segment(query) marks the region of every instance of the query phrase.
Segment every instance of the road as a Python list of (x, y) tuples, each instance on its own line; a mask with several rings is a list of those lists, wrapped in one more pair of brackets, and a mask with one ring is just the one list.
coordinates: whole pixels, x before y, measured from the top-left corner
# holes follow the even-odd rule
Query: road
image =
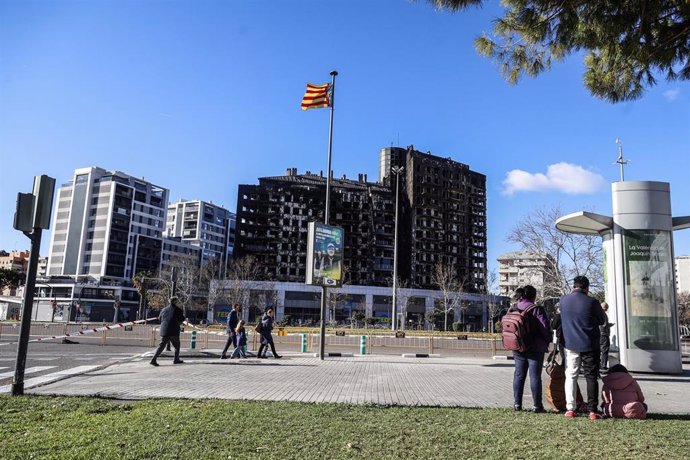
[[(153, 349), (149, 347), (111, 345), (107, 346), (83, 343), (64, 344), (59, 341), (29, 344), (25, 369), (25, 387), (62, 378), (66, 376), (91, 370), (122, 360), (126, 360)], [(14, 377), (17, 346), (13, 345), (0, 346), (0, 393), (7, 393)]]

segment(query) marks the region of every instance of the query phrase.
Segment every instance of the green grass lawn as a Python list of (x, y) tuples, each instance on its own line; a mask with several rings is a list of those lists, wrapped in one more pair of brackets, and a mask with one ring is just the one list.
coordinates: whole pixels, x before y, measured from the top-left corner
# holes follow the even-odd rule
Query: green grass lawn
[(288, 403), (282, 402), (153, 400), (125, 403), (93, 398), (0, 396), (0, 459), (176, 459), (316, 458), (323, 459), (351, 458), (558, 458), (621, 459), (625, 458), (664, 459), (687, 458), (690, 451), (690, 416), (653, 416), (647, 421), (607, 420), (592, 422), (584, 417), (572, 420), (556, 414), (537, 414), (489, 409), (421, 408)]

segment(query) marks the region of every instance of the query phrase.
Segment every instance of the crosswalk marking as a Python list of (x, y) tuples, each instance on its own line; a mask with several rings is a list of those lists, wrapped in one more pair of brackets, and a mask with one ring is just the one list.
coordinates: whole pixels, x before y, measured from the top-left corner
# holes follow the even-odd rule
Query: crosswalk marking
[[(38, 366), (25, 369), (24, 375), (28, 374), (40, 372), (51, 369), (57, 367), (55, 366)], [(10, 372), (0, 373), (0, 379), (8, 378), (9, 377), (13, 377), (15, 373), (16, 372), (12, 371)]]
[[(92, 371), (100, 367), (96, 365), (89, 366), (80, 366), (32, 378), (24, 381), (24, 388), (27, 389), (35, 386), (52, 382), (68, 377)], [(0, 386), (0, 394), (11, 392), (11, 385), (6, 385), (4, 386)], [(55, 367), (53, 365), (49, 368)]]

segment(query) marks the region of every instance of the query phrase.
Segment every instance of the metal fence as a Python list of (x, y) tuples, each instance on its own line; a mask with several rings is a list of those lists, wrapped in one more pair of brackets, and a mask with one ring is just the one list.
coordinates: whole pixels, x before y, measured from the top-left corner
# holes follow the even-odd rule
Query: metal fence
[[(454, 337), (426, 336), (408, 336), (401, 339), (391, 335), (366, 334), (366, 354), (425, 353), (453, 354), (471, 352), (486, 354), (504, 353), (499, 339), (481, 338), (468, 338), (460, 340)], [(123, 345), (153, 347), (158, 343), (158, 325), (149, 325), (143, 324), (79, 335), (79, 331), (103, 327), (103, 323), (32, 323), (30, 329), (30, 340), (45, 339), (69, 335), (68, 340), (100, 345)], [(181, 335), (182, 347), (190, 348), (192, 339), (192, 332), (195, 332), (196, 349), (222, 349), (227, 341), (227, 335), (222, 331), (186, 326)], [(314, 353), (318, 351), (319, 341), (319, 333), (285, 333), (281, 331), (273, 336), (277, 348), (290, 351), (302, 351), (302, 336), (306, 334), (307, 353)], [(342, 335), (326, 334), (326, 351), (360, 353), (361, 334)], [(0, 342), (18, 342), (20, 328), (18, 323), (0, 323)], [(247, 329), (249, 351), (258, 350), (260, 337), (252, 328)]]
[[(362, 335), (365, 337), (366, 354), (391, 354), (414, 353), (439, 354), (449, 356), (473, 355), (481, 356), (507, 355), (511, 352), (504, 350), (499, 335), (474, 337), (466, 335), (452, 336), (438, 334), (396, 336), (389, 334), (381, 334), (372, 330), (372, 334), (326, 334), (326, 350), (330, 352), (351, 352), (359, 355)], [(70, 334), (69, 340), (92, 344), (153, 347), (159, 342), (158, 325), (140, 324), (82, 335), (78, 335), (78, 331), (102, 327), (103, 323), (32, 323), (30, 329), (30, 339), (48, 338)], [(184, 348), (191, 348), (192, 331), (195, 331), (196, 349), (222, 349), (227, 341), (227, 334), (217, 329), (199, 328), (186, 326), (181, 335), (181, 343)], [(302, 351), (302, 336), (306, 334), (306, 353), (318, 353), (319, 341), (319, 334), (310, 332), (290, 333), (277, 329), (273, 336), (277, 349), (297, 352)], [(15, 342), (19, 340), (19, 323), (0, 323), (0, 343)], [(256, 351), (259, 346), (259, 335), (251, 328), (247, 328), (249, 351)], [(681, 343), (681, 352), (685, 355), (690, 355), (690, 341), (684, 339)]]

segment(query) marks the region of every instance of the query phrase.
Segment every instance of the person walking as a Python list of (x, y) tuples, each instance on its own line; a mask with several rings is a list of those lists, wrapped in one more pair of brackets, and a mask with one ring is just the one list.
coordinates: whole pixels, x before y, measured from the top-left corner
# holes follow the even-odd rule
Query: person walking
[(607, 312), (609, 307), (607, 303), (605, 302), (601, 304), (601, 305), (604, 312), (605, 320), (604, 324), (600, 326), (600, 351), (601, 355), (600, 360), (600, 368), (602, 372), (608, 372), (608, 358), (610, 347), (610, 329), (613, 324), (608, 322), (608, 317)]
[(283, 356), (278, 355), (275, 348), (271, 332), (274, 326), (274, 311), (272, 307), (267, 307), (264, 315), (261, 320), (261, 329), (260, 333), (261, 337), (261, 344), (257, 356), (262, 359), (267, 359), (266, 355), (269, 345), (273, 354), (274, 358), (279, 359)]
[(237, 346), (237, 338), (236, 331), (240, 317), (242, 309), (241, 305), (239, 303), (235, 303), (232, 308), (231, 312), (228, 314), (227, 323), (226, 329), (228, 334), (228, 338), (224, 347), (221, 354), (221, 359), (227, 359), (227, 351), (232, 344), (234, 350)]
[(582, 367), (587, 385), (587, 406), (590, 420), (596, 420), (601, 419), (598, 409), (599, 388), (598, 383), (600, 360), (600, 326), (606, 322), (606, 316), (599, 302), (594, 298), (589, 296), (589, 280), (584, 276), (578, 276), (574, 279), (572, 292), (560, 298), (561, 320), (566, 361), (566, 380), (565, 384), (566, 400), (566, 412), (565, 416), (571, 418), (576, 416), (576, 401), (577, 383), (579, 372)]
[(236, 329), (237, 344), (231, 356), (231, 359), (238, 358), (248, 358), (244, 349), (247, 343), (247, 338), (246, 331), (244, 326), (245, 324), (244, 320), (240, 320)]
[(542, 400), (542, 383), (541, 376), (545, 353), (548, 348), (550, 340), (550, 331), (548, 319), (543, 307), (535, 305), (537, 291), (533, 286), (528, 285), (523, 288), (522, 297), (513, 308), (518, 311), (523, 312), (529, 309), (526, 319), (529, 325), (529, 336), (527, 336), (528, 350), (523, 352), (513, 351), (515, 366), (513, 383), (514, 403), (515, 410), (522, 410), (522, 402), (525, 382), (529, 371), (530, 385), (533, 402), (533, 412), (538, 413), (545, 412)]
[(169, 343), (175, 348), (173, 364), (180, 364), (184, 362), (179, 358), (180, 352), (180, 326), (185, 320), (183, 312), (176, 304), (177, 300), (177, 296), (171, 296), (169, 305), (161, 310), (160, 317), (160, 331), (161, 341), (153, 357), (150, 362), (151, 365), (158, 366), (157, 359)]

